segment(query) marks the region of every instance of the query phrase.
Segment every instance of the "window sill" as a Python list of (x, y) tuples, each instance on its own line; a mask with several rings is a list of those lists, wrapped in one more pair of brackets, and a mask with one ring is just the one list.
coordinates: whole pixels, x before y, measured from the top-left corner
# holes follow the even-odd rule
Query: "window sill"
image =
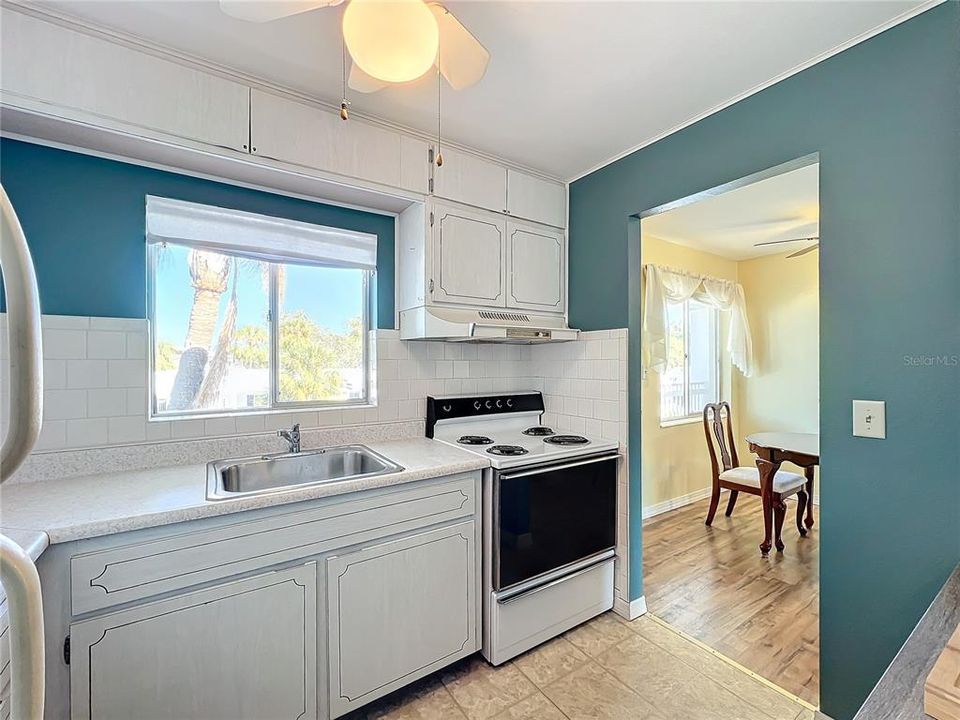
[(686, 425), (695, 424), (702, 422), (702, 416), (698, 415), (697, 416), (693, 416), (665, 421), (660, 421), (659, 427), (664, 428), (674, 427)]
[(378, 408), (377, 402), (363, 401), (363, 402), (332, 405), (293, 405), (286, 407), (282, 407), (219, 412), (206, 412), (179, 414), (167, 414), (151, 415), (147, 417), (148, 422), (159, 422), (197, 420), (208, 420), (224, 418), (234, 418), (304, 413), (320, 413), (360, 409)]

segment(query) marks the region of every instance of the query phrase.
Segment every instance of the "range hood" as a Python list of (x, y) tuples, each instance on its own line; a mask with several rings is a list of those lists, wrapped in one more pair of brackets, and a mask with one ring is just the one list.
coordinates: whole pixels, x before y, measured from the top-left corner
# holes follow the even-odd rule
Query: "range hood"
[(421, 306), (400, 312), (400, 337), (404, 340), (438, 340), (454, 342), (530, 344), (571, 341), (578, 339), (579, 330), (567, 328), (564, 316), (540, 315), (514, 311), (443, 308)]

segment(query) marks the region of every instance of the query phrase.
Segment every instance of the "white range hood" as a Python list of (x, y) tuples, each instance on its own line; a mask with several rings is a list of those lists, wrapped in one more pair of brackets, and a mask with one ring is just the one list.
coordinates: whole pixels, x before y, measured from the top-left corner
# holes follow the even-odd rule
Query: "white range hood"
[(400, 312), (400, 336), (402, 340), (438, 340), (454, 342), (475, 342), (525, 344), (572, 341), (577, 339), (580, 330), (567, 328), (564, 316), (540, 315), (515, 311), (443, 308), (421, 306)]

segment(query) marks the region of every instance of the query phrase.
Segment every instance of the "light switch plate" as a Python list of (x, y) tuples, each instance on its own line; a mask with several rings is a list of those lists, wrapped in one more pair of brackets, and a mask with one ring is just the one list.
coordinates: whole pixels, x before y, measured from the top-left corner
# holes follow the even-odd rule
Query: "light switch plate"
[(885, 419), (885, 401), (853, 400), (853, 436), (882, 439), (886, 438)]

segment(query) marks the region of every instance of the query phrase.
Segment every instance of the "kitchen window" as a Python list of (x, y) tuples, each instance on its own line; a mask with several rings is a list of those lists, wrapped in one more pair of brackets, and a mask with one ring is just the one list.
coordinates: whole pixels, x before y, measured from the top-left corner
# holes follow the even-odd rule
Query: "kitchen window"
[(677, 303), (667, 303), (667, 336), (666, 340), (667, 360), (665, 369), (660, 374), (660, 425), (676, 424), (700, 418), (705, 404), (719, 401), (720, 396), (719, 323), (719, 310), (692, 299)]
[(300, 222), (162, 198), (147, 197), (151, 418), (164, 418), (362, 405), (370, 401), (368, 368), (369, 288), (376, 261), (376, 236)]

